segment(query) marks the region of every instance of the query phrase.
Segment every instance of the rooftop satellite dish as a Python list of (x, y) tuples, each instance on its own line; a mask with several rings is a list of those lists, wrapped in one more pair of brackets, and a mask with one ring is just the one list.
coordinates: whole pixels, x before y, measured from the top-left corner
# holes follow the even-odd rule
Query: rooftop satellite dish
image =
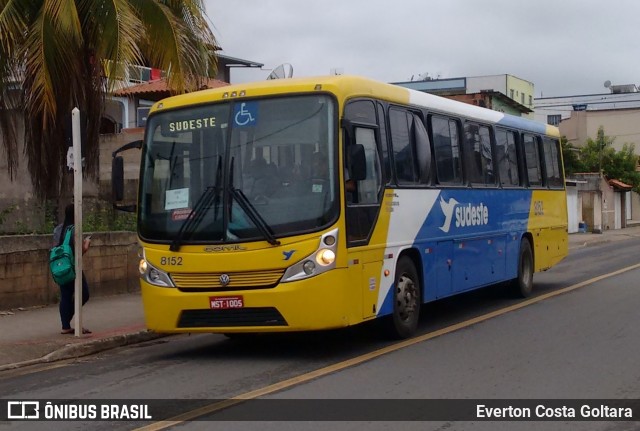
[(604, 87), (606, 88), (610, 88), (612, 83), (611, 82), (610, 80), (606, 80), (604, 83)]
[(291, 78), (293, 74), (293, 69), (292, 65), (288, 63), (284, 63), (274, 68), (267, 78), (267, 80), (278, 79), (282, 79)]

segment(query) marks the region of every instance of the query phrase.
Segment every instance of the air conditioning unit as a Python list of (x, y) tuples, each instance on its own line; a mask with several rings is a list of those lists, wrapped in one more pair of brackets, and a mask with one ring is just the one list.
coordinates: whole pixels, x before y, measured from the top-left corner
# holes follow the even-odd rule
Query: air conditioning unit
[(149, 114), (151, 107), (138, 107), (137, 110), (137, 122), (136, 120), (137, 127), (145, 127), (146, 125), (147, 118)]

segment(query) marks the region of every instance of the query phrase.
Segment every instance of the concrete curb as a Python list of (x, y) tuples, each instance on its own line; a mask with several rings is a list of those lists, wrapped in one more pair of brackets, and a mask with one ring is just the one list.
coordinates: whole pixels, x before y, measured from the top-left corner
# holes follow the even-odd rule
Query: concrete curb
[(33, 359), (12, 364), (0, 365), (0, 372), (38, 364), (48, 363), (85, 356), (128, 345), (140, 343), (164, 337), (171, 334), (159, 334), (148, 330), (145, 330), (134, 333), (122, 334), (107, 338), (92, 340), (87, 342), (74, 344), (69, 344), (50, 353), (40, 358)]

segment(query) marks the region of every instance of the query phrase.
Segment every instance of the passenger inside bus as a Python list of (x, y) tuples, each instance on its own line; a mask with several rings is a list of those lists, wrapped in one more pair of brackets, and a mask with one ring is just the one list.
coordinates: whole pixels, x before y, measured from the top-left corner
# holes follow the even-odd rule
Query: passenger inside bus
[(252, 198), (267, 197), (271, 196), (276, 191), (278, 178), (278, 170), (276, 166), (267, 162), (265, 158), (259, 154), (250, 162), (252, 181), (250, 192)]
[(323, 153), (319, 152), (315, 152), (312, 156), (311, 174), (310, 178), (313, 180), (317, 180), (326, 181), (329, 179), (329, 168), (327, 158)]

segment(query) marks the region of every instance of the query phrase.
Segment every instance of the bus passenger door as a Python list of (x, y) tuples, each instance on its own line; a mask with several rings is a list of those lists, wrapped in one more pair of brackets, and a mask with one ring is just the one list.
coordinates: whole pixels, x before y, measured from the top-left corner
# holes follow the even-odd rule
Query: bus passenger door
[(361, 304), (362, 311), (360, 316), (353, 316), (358, 319), (367, 319), (375, 317), (378, 311), (377, 308), (378, 297), (383, 261), (378, 257), (382, 255), (383, 249), (363, 250), (359, 250), (351, 247), (348, 251), (349, 283), (347, 287), (350, 290), (347, 296), (349, 300), (355, 301), (354, 304)]
[(346, 169), (344, 186), (346, 229), (349, 265), (352, 271), (357, 271), (354, 266), (361, 266), (359, 288), (362, 296), (362, 318), (366, 319), (375, 316), (377, 312), (376, 307), (384, 254), (386, 231), (378, 219), (383, 193), (381, 165), (376, 136), (378, 132), (376, 127), (363, 124), (353, 126), (349, 134), (351, 138), (344, 147)]
[(436, 297), (441, 298), (449, 296), (453, 293), (453, 288), (452, 284), (454, 268), (453, 251), (453, 241), (443, 241), (437, 243), (436, 250), (436, 275), (437, 293)]

